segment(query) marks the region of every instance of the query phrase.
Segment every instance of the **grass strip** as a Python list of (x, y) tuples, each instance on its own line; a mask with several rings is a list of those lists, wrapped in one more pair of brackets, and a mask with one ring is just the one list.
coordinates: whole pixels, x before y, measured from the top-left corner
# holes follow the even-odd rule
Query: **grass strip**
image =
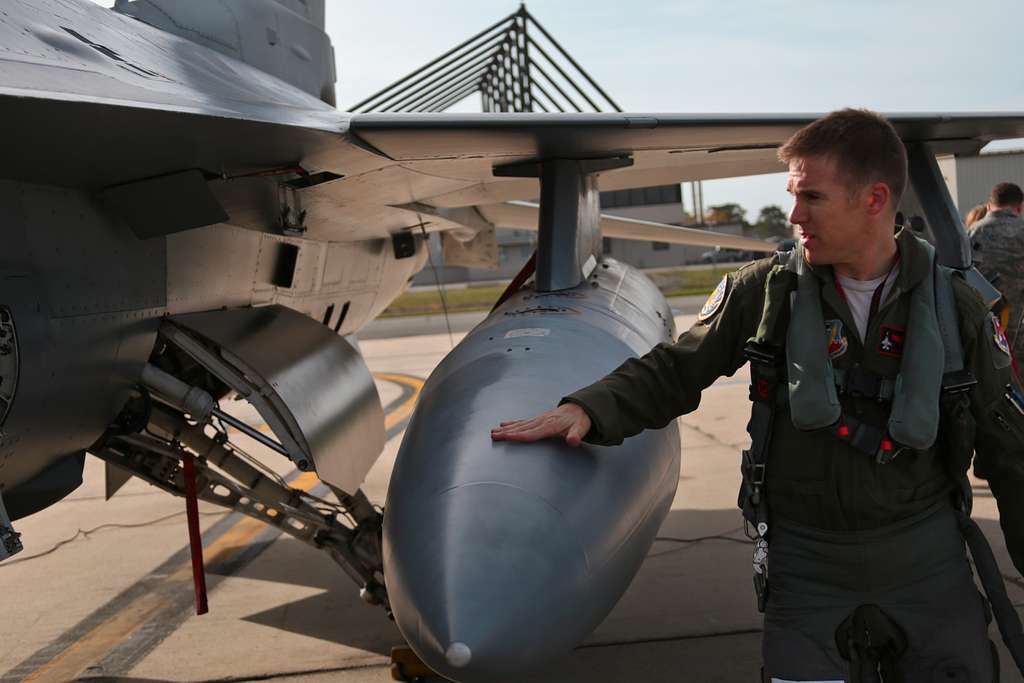
[[(706, 295), (712, 291), (725, 273), (734, 269), (736, 265), (724, 265), (716, 268), (668, 270), (652, 272), (647, 274), (666, 297)], [(489, 310), (505, 289), (505, 284), (495, 285), (445, 288), (449, 313), (481, 311)], [(439, 292), (435, 289), (404, 292), (381, 314), (383, 318), (393, 317), (440, 314), (443, 310)]]

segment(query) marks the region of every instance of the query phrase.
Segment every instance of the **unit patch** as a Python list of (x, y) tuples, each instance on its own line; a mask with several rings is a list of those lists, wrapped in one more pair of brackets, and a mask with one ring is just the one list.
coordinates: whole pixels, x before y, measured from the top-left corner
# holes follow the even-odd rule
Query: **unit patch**
[(995, 314), (991, 314), (991, 319), (993, 330), (993, 338), (996, 345), (1006, 356), (1010, 357), (1011, 355), (1010, 345), (1006, 337), (999, 320)]
[(881, 338), (878, 347), (878, 351), (881, 355), (898, 358), (902, 357), (903, 350), (905, 339), (905, 329), (896, 326), (886, 325), (882, 325), (880, 329)]
[(697, 316), (698, 322), (705, 323), (714, 317), (720, 310), (727, 296), (730, 282), (728, 275), (724, 275), (714, 291), (710, 294)]
[(834, 359), (843, 355), (848, 349), (848, 340), (845, 334), (842, 321), (838, 319), (830, 319), (825, 322), (829, 358)]

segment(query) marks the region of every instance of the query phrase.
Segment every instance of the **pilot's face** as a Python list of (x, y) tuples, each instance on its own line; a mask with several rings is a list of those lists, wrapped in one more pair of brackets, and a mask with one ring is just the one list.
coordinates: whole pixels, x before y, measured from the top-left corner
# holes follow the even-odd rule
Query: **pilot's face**
[(787, 189), (794, 201), (789, 217), (790, 222), (798, 228), (798, 233), (807, 261), (813, 265), (842, 264), (854, 260), (870, 240), (872, 235), (859, 191), (851, 196), (849, 185), (837, 172), (834, 163), (830, 158), (818, 156), (792, 159), (789, 164)]

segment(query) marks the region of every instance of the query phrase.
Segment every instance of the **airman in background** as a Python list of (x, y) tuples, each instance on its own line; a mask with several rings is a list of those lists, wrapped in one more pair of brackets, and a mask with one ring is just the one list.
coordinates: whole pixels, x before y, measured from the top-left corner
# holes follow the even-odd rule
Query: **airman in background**
[(1003, 295), (1008, 312), (1004, 317), (1005, 331), (1016, 359), (1024, 359), (1024, 331), (1021, 326), (1024, 321), (1024, 221), (1021, 217), (1024, 194), (1019, 186), (1013, 183), (1003, 182), (993, 188), (987, 203), (988, 214), (972, 226), (969, 233), (972, 246), (975, 265)]

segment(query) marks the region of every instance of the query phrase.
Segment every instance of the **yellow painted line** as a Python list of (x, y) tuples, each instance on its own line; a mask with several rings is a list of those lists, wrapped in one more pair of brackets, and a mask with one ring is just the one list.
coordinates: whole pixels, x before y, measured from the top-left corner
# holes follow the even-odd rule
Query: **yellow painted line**
[[(378, 372), (372, 374), (378, 380), (390, 382), (413, 388), (413, 394), (406, 401), (385, 417), (385, 430), (389, 430), (393, 426), (405, 419), (410, 415), (418, 400), (425, 381), (419, 378), (403, 374)], [(256, 427), (260, 432), (267, 434), (273, 434), (270, 428), (266, 423), (262, 423)]]
[[(52, 659), (23, 678), (26, 683), (65, 683), (76, 678), (138, 629), (153, 619), (169, 603), (166, 597), (191, 588), (192, 574), (190, 561), (185, 561), (156, 585), (152, 591), (134, 600), (109, 618), (98, 625)], [(207, 566), (226, 561), (250, 544), (267, 528), (264, 523), (251, 517), (245, 516), (203, 550)], [(412, 388), (414, 393), (385, 418), (385, 429), (389, 429), (410, 415), (425, 383), (422, 379), (407, 375), (391, 373), (374, 373), (379, 380), (397, 383)], [(291, 482), (290, 487), (307, 491), (319, 484), (320, 480), (314, 472), (304, 472)], [(270, 431), (265, 424), (260, 426), (261, 431)]]
[[(139, 628), (146, 624), (167, 606), (167, 597), (192, 588), (192, 573), (190, 561), (186, 561), (156, 585), (151, 592), (138, 598), (87, 633), (58, 655), (26, 676), (22, 681), (34, 683), (65, 683), (76, 678)], [(262, 522), (246, 516), (211, 544), (204, 547), (205, 564), (212, 565), (226, 561), (250, 544), (268, 527)], [(302, 474), (290, 483), (290, 487), (308, 490), (320, 481), (313, 472)]]
[(377, 372), (373, 376), (379, 380), (399, 384), (413, 389), (412, 395), (405, 401), (385, 417), (385, 430), (388, 430), (408, 417), (412, 412), (421, 394), (425, 381), (419, 378), (402, 374)]

